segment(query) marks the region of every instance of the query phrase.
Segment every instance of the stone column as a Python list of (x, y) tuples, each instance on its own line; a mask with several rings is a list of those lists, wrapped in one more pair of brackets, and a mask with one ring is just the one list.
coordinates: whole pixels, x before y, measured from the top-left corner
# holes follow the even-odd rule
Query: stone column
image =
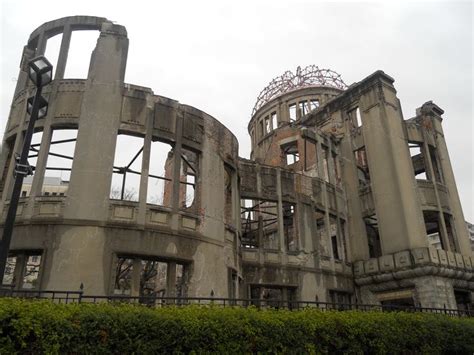
[(123, 82), (128, 48), (128, 41), (125, 28), (105, 21), (102, 26), (102, 30), (92, 57), (91, 66), (83, 98), (80, 121), (76, 145), (76, 152), (73, 163), (67, 201), (65, 208), (64, 217), (68, 218), (88, 220), (103, 220), (108, 218), (109, 197), (118, 129), (121, 115)]
[(362, 122), (362, 127), (371, 178), (371, 186), (376, 211), (379, 223), (379, 229), (383, 254), (388, 254), (403, 250), (429, 246), (428, 244), (421, 207), (417, 194), (417, 188), (406, 138), (402, 114), (393, 84), (393, 79), (381, 72), (377, 72), (361, 95), (359, 103)]
[(54, 79), (63, 79), (64, 77), (70, 44), (72, 31), (71, 27), (68, 23), (64, 28), (62, 38), (61, 44), (57, 63), (51, 63), (56, 66)]

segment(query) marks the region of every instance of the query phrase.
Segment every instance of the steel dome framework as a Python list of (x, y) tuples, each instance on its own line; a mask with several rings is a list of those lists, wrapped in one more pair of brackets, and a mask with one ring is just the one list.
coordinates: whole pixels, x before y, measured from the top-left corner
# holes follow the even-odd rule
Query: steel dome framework
[(330, 87), (342, 90), (347, 89), (347, 86), (342, 79), (340, 74), (329, 69), (321, 69), (315, 65), (311, 65), (302, 69), (298, 65), (296, 72), (287, 71), (283, 74), (273, 79), (261, 92), (258, 97), (252, 112), (252, 117), (256, 112), (256, 111), (268, 102), (282, 94), (298, 89), (306, 87)]

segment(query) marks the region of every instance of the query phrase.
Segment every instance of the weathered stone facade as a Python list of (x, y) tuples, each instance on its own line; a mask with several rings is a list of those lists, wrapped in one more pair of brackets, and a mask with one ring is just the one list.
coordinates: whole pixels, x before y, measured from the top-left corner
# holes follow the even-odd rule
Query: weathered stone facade
[[(15, 287), (32, 287), (51, 290), (77, 290), (82, 282), (85, 294), (102, 295), (120, 294), (137, 295), (149, 294), (228, 297), (341, 302), (414, 304), (426, 307), (462, 307), (471, 300), (474, 287), (474, 262), (441, 123), (443, 111), (432, 102), (424, 103), (413, 118), (404, 121), (392, 79), (380, 70), (347, 88), (337, 76), (325, 82), (317, 76), (334, 73), (313, 67), (303, 71), (317, 81), (298, 85), (260, 98), (248, 126), (252, 139), (251, 160), (239, 158), (237, 138), (215, 118), (199, 110), (153, 93), (151, 89), (124, 83), (128, 44), (126, 29), (103, 18), (75, 16), (46, 23), (33, 32), (23, 53), (19, 77), (5, 133), (2, 156), (1, 207), (5, 219), (13, 178), (14, 156), (22, 147), (22, 132), (27, 124), (26, 100), (34, 91), (27, 78), (27, 62), (44, 51), (48, 37), (63, 33), (54, 81), (43, 90), (49, 105), (48, 116), (36, 123), (36, 132), (43, 132), (34, 147), (35, 173), (27, 194), (21, 198), (12, 243), (8, 282)], [(63, 78), (72, 31), (87, 29), (100, 31), (86, 80)], [(62, 195), (45, 195), (42, 187), (45, 176), (58, 167), (48, 165), (49, 158), (64, 155), (51, 149), (66, 140), (54, 141), (55, 131), (74, 130), (74, 145), (69, 161), (67, 191)], [(125, 166), (116, 163), (121, 150), (118, 137), (133, 136), (141, 147)], [(158, 142), (170, 148), (160, 160), (165, 169), (158, 176), (154, 172), (154, 147)], [(126, 183), (135, 175), (138, 189), (127, 197)], [(112, 181), (116, 176), (121, 182), (121, 191), (114, 195)], [(160, 184), (159, 198), (149, 199), (150, 189)], [(439, 236), (438, 250), (432, 245), (427, 235)], [(25, 275), (30, 269), (35, 273), (34, 285)]]

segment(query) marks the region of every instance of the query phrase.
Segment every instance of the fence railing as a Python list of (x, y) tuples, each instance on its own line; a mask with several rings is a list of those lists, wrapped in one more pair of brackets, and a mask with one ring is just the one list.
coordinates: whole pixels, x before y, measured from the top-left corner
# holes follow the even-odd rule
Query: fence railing
[(83, 291), (18, 290), (1, 288), (0, 291), (0, 297), (6, 297), (40, 299), (48, 299), (57, 303), (99, 303), (103, 302), (139, 304), (152, 307), (158, 307), (192, 305), (212, 305), (226, 307), (245, 307), (254, 306), (258, 308), (267, 308), (297, 310), (308, 308), (314, 308), (325, 311), (345, 311), (349, 310), (368, 311), (378, 311), (389, 312), (398, 311), (409, 312), (442, 314), (459, 317), (474, 317), (474, 309), (462, 309), (436, 308), (393, 305), (383, 305), (348, 303), (339, 303), (312, 301), (302, 301), (271, 299), (253, 299), (206, 297), (175, 297), (153, 296), (139, 296), (117, 295), (104, 296), (92, 295), (84, 295)]

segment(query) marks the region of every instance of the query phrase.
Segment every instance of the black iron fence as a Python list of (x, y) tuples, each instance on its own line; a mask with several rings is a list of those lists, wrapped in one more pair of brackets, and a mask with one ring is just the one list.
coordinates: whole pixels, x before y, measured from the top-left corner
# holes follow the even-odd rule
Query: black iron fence
[(302, 301), (271, 299), (236, 299), (212, 297), (173, 297), (151, 296), (138, 296), (118, 295), (104, 296), (84, 295), (83, 291), (16, 290), (15, 289), (0, 289), (0, 297), (6, 297), (36, 299), (48, 299), (57, 303), (99, 303), (103, 302), (139, 304), (152, 307), (158, 307), (192, 305), (210, 305), (226, 307), (245, 307), (254, 306), (258, 308), (267, 308), (280, 309), (299, 310), (307, 308), (314, 308), (325, 311), (345, 311), (349, 310), (366, 311), (376, 311), (391, 312), (398, 311), (409, 312), (442, 314), (459, 317), (474, 317), (474, 310), (467, 307), (463, 309), (435, 308), (393, 305), (383, 305), (348, 303), (338, 303), (311, 301)]

